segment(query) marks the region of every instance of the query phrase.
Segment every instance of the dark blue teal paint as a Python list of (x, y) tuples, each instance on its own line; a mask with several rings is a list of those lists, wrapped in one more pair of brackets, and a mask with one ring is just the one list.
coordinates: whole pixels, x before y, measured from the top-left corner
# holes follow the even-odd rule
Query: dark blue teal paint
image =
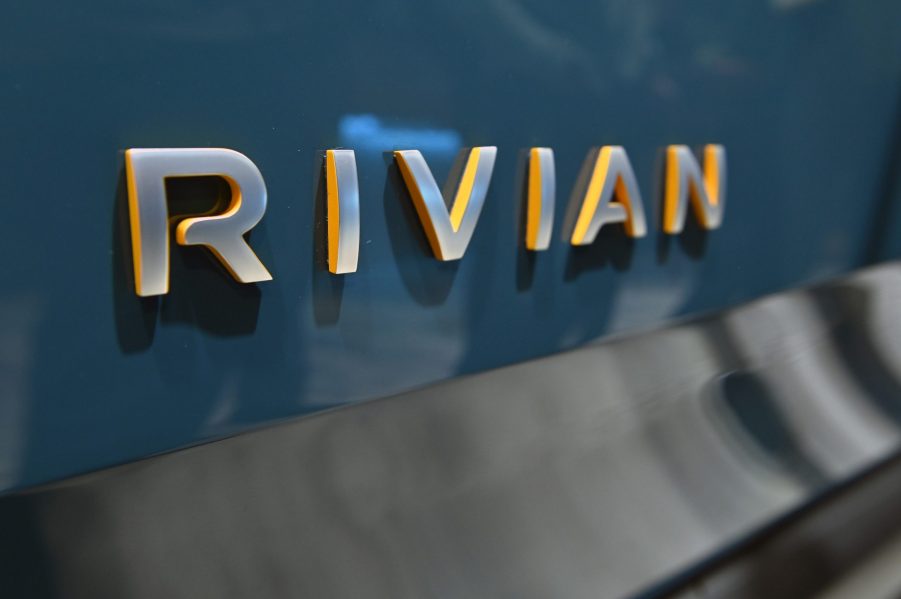
[[(610, 333), (655, 326), (673, 317), (722, 308), (774, 291), (828, 277), (883, 257), (899, 231), (890, 198), (901, 77), (901, 4), (841, 1), (726, 3), (711, 1), (518, 2), (514, 0), (374, 3), (171, 1), (148, 5), (117, 0), (80, 3), (17, 2), (6, 7), (0, 30), (0, 139), (2, 147), (0, 338), (0, 490), (28, 485), (242, 431), (274, 421), (575, 347)], [(224, 146), (244, 152), (260, 166), (270, 192), (270, 209), (250, 241), (276, 280), (258, 287), (237, 285), (199, 248), (175, 249), (171, 294), (161, 299), (139, 300), (132, 291), (121, 154), (128, 147)], [(654, 234), (633, 244), (611, 229), (590, 248), (571, 250), (557, 230), (551, 250), (534, 256), (520, 249), (523, 151), (533, 145), (553, 146), (557, 159), (559, 224), (588, 148), (606, 143), (626, 145), (650, 208), (659, 152), (666, 143), (723, 143), (729, 151), (729, 205), (722, 230), (703, 236), (696, 229), (669, 241)], [(449, 171), (456, 145), (498, 145), (497, 165), (484, 211), (465, 259), (453, 265), (432, 259), (389, 151), (416, 138), (440, 179)], [(341, 145), (357, 148), (363, 229), (358, 273), (333, 277), (322, 266), (321, 150)]]

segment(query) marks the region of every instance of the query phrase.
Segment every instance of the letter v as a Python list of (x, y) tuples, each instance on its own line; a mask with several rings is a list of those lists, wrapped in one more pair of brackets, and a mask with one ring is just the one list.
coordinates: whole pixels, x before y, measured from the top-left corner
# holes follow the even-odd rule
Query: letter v
[(459, 260), (463, 256), (470, 240), (482, 209), (492, 175), (497, 149), (493, 146), (471, 148), (450, 208), (421, 153), (417, 150), (405, 150), (393, 152), (432, 249), (437, 259), (443, 261)]

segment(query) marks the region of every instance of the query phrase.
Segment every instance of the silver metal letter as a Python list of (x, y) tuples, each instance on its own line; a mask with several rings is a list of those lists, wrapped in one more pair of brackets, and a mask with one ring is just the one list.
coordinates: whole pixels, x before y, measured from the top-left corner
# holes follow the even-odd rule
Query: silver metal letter
[(354, 150), (327, 150), (326, 155), (328, 245), (328, 264), (330, 273), (337, 274), (356, 272), (358, 261), (360, 230), (358, 181)]
[(141, 297), (168, 293), (169, 279), (169, 235), (165, 183), (166, 178), (197, 176), (220, 176), (227, 181), (231, 189), (231, 201), (226, 211), (220, 214), (185, 218), (176, 227), (176, 240), (181, 245), (205, 245), (238, 281), (248, 283), (271, 280), (271, 275), (242, 236), (260, 221), (266, 209), (267, 195), (264, 181), (257, 167), (244, 155), (232, 150), (216, 148), (195, 149), (130, 149), (126, 151), (126, 169), (136, 291)]
[[(641, 197), (632, 167), (625, 150), (620, 146), (603, 146), (598, 153), (571, 238), (571, 245), (587, 245), (594, 241), (599, 231), (605, 224), (622, 222), (629, 237), (638, 238), (646, 235), (646, 221)], [(616, 201), (610, 201), (615, 197)]]
[(666, 234), (679, 234), (684, 227), (687, 199), (690, 195), (696, 217), (703, 229), (717, 229), (721, 224), (725, 208), (726, 194), (726, 153), (723, 146), (710, 144), (705, 146), (703, 151), (704, 165), (703, 176), (694, 156), (686, 145), (669, 145), (666, 151), (665, 184), (663, 229)]
[(526, 227), (526, 246), (528, 250), (539, 251), (546, 250), (549, 246), (551, 238), (554, 218), (555, 194), (555, 167), (553, 150), (549, 148), (536, 148), (531, 148), (528, 169), (528, 185)]
[(437, 259), (447, 261), (460, 259), (465, 252), (479, 217), (490, 182), (496, 155), (496, 147), (486, 146), (471, 149), (460, 179), (450, 210), (426, 162), (418, 150), (406, 150), (393, 152), (432, 249)]

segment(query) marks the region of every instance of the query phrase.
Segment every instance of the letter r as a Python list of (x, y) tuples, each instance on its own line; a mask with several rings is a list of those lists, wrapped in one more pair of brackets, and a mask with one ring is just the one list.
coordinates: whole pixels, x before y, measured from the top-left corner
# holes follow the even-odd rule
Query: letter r
[(185, 218), (176, 227), (176, 242), (181, 245), (205, 245), (239, 282), (248, 283), (271, 280), (272, 276), (242, 237), (260, 221), (266, 209), (267, 193), (261, 173), (249, 158), (233, 150), (217, 148), (186, 149), (128, 149), (125, 157), (136, 293), (141, 296), (163, 295), (169, 291), (169, 232), (165, 180), (173, 177), (219, 176), (227, 181), (231, 190), (231, 200), (226, 210), (219, 214)]

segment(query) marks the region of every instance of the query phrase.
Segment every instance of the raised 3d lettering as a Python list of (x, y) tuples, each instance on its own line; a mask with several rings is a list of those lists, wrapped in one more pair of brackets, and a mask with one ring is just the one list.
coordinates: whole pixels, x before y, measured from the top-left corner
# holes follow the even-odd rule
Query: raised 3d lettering
[(694, 156), (688, 147), (683, 145), (671, 145), (667, 147), (666, 154), (663, 229), (666, 234), (679, 234), (684, 226), (688, 198), (690, 197), (695, 216), (702, 228), (710, 230), (718, 228), (722, 222), (726, 199), (726, 153), (723, 146), (710, 144), (703, 148), (703, 174)]
[(570, 239), (572, 245), (586, 245), (592, 243), (603, 225), (611, 223), (623, 223), (627, 236), (635, 238), (645, 237), (647, 229), (642, 200), (632, 167), (625, 150), (619, 146), (604, 146), (598, 151), (576, 223)]
[[(261, 173), (249, 158), (233, 150), (220, 148), (134, 149), (125, 152), (126, 171), (136, 294), (144, 296), (167, 294), (169, 286), (169, 213), (166, 194), (166, 179), (182, 177), (215, 176), (226, 180), (232, 193), (227, 207), (219, 213), (188, 216), (177, 223), (175, 238), (179, 245), (204, 245), (240, 283), (254, 283), (273, 279), (243, 236), (264, 217), (268, 197)], [(498, 150), (493, 145), (468, 149), (459, 176), (447, 186), (455, 191), (445, 198), (419, 150), (394, 151), (395, 158), (435, 257), (441, 261), (460, 260), (467, 249), (486, 198)], [(590, 173), (584, 193), (578, 199), (578, 213), (568, 242), (576, 246), (592, 244), (603, 225), (622, 222), (625, 234), (636, 239), (647, 235), (647, 224), (639, 188), (627, 153), (621, 146), (604, 146), (589, 155)], [(689, 202), (701, 227), (713, 230), (721, 225), (725, 208), (726, 186), (726, 155), (723, 146), (712, 144), (703, 147), (703, 170), (686, 145), (668, 145), (664, 173), (663, 232), (674, 235), (682, 231)], [(354, 151), (349, 149), (326, 150), (325, 171), (327, 195), (328, 270), (334, 274), (354, 273), (357, 269), (360, 240), (359, 185)], [(547, 250), (552, 236), (556, 190), (554, 154), (550, 148), (536, 147), (529, 150), (525, 245), (531, 251)]]
[(355, 272), (357, 268), (359, 248), (360, 228), (358, 180), (354, 150), (327, 150), (326, 155), (327, 208), (328, 254), (328, 268), (332, 274), (343, 274)]
[(443, 261), (458, 260), (463, 256), (471, 238), (483, 206), (493, 170), (496, 154), (496, 146), (471, 148), (449, 209), (445, 200), (425, 160), (418, 150), (406, 150), (393, 152), (435, 257)]
[(265, 183), (257, 167), (244, 155), (232, 150), (216, 148), (194, 149), (128, 149), (125, 157), (136, 293), (141, 296), (166, 295), (169, 285), (169, 230), (165, 180), (174, 177), (219, 176), (227, 181), (231, 190), (231, 200), (224, 213), (185, 218), (176, 226), (176, 242), (181, 245), (202, 245), (208, 248), (238, 281), (248, 283), (271, 280), (271, 275), (242, 236), (261, 220), (266, 208), (267, 199)]

